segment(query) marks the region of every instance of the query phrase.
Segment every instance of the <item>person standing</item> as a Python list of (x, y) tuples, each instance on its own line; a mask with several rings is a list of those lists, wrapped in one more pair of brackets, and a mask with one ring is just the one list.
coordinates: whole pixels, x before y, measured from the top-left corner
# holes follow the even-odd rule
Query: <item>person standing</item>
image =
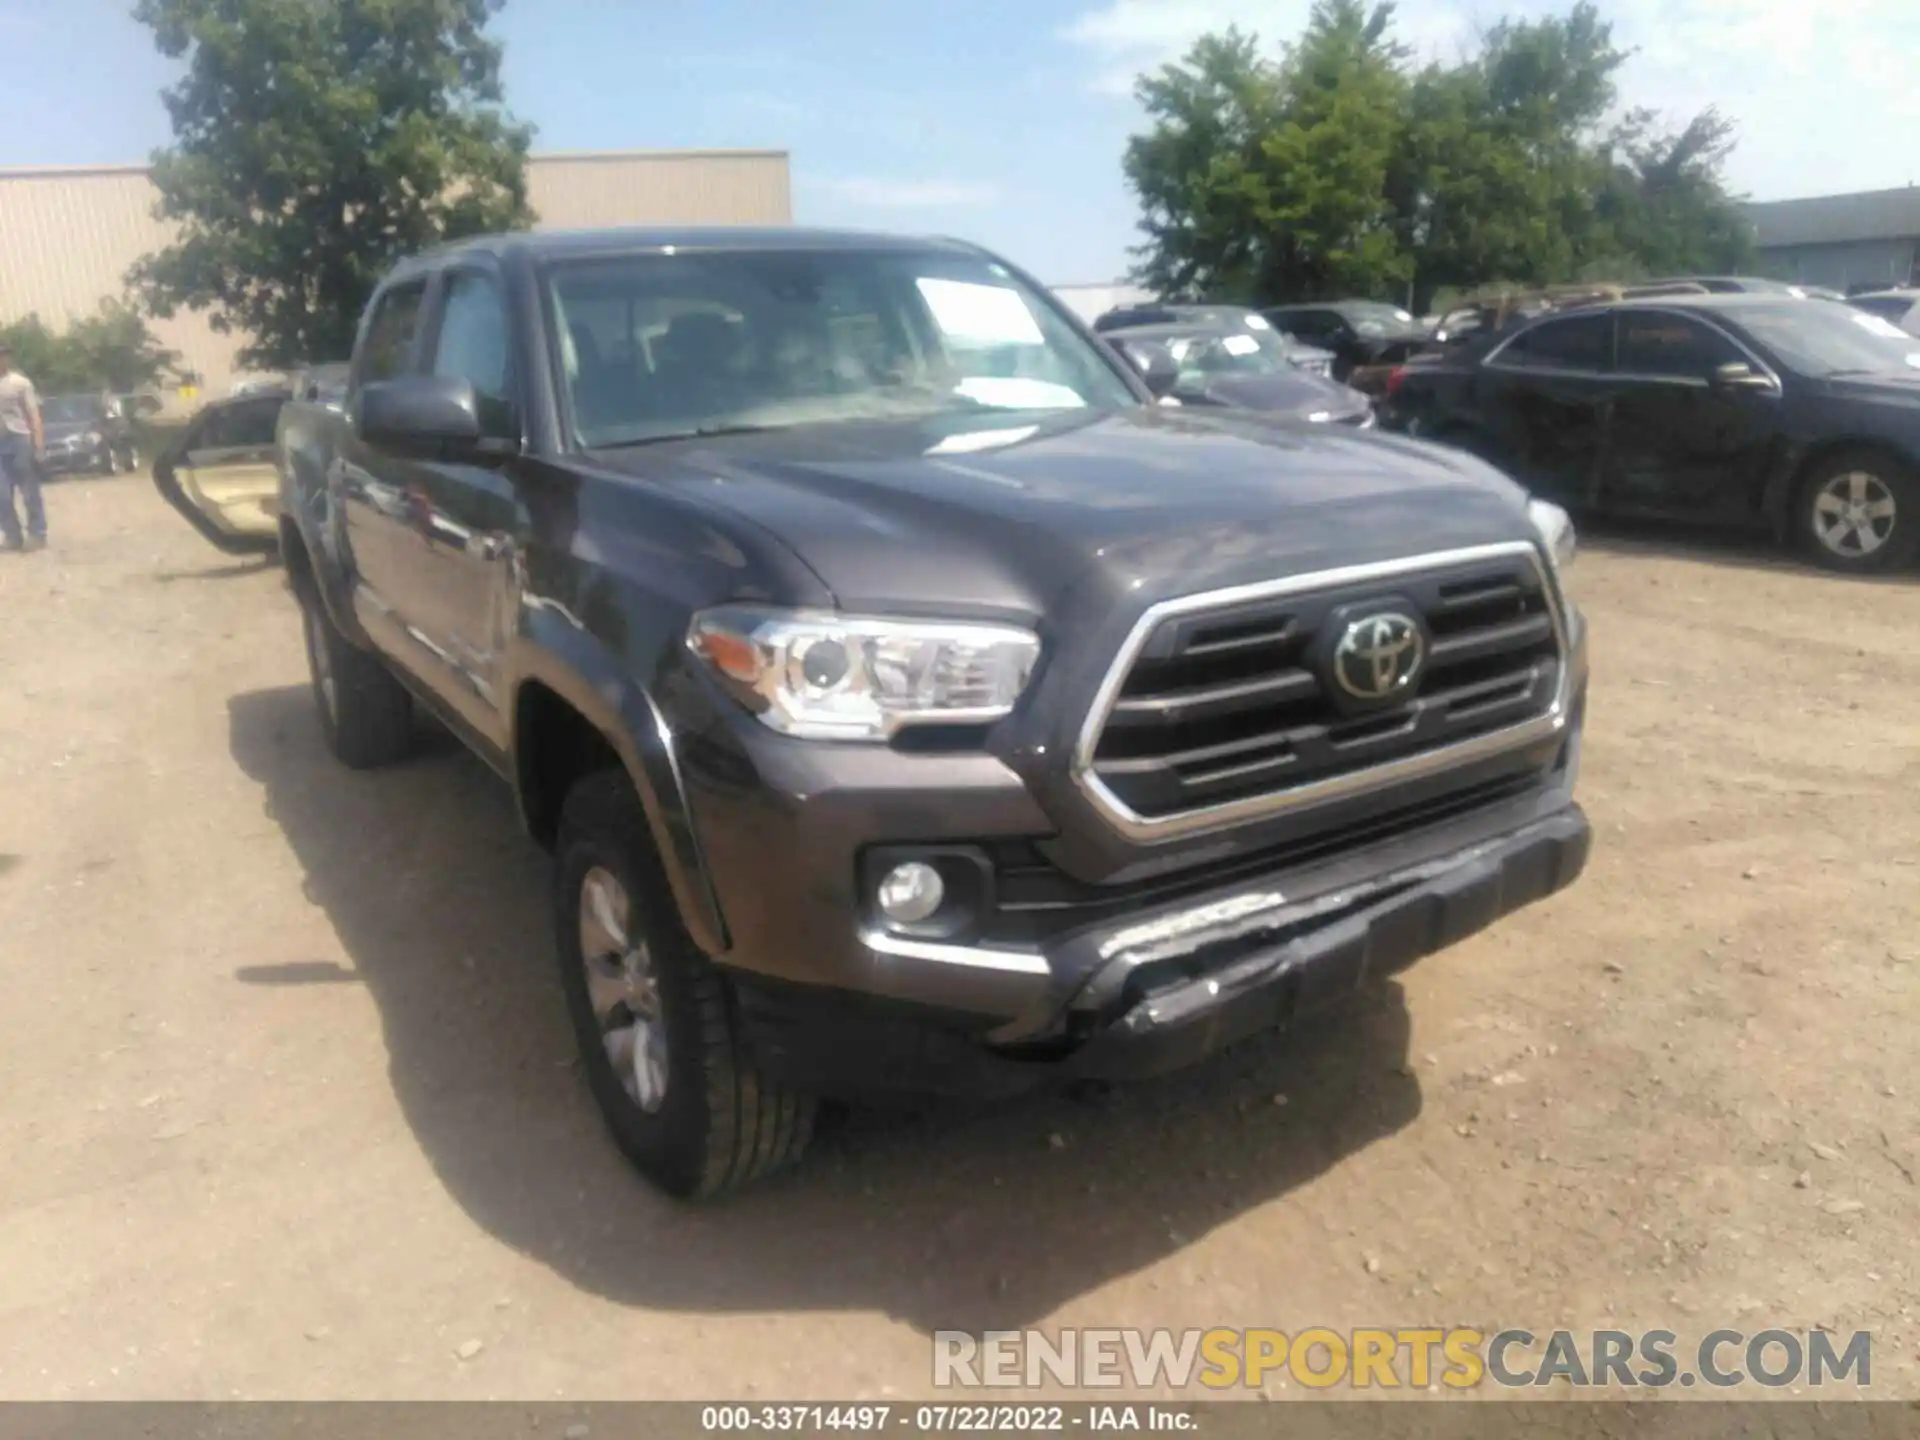
[[(0, 345), (0, 550), (40, 549), (46, 542), (46, 521), (40, 487), (39, 462), (44, 453), (44, 431), (37, 395), (29, 378), (13, 370), (11, 349)], [(15, 491), (20, 493), (26, 524), (24, 542), (14, 499)]]

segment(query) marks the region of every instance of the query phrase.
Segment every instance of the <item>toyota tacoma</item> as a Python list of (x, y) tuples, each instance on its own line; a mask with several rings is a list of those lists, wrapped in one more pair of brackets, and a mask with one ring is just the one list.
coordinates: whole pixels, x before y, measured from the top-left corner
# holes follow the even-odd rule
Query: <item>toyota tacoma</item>
[(1584, 624), (1559, 583), (1573, 540), (1567, 519), (1476, 458), (1402, 438), (1158, 406), (1153, 385), (1014, 266), (969, 244), (783, 229), (596, 232), (475, 238), (403, 262), (370, 299), (339, 406), (290, 401), (279, 414), (277, 495), (264, 496), (301, 609), (321, 730), (341, 762), (372, 768), (408, 754), (422, 709), (454, 731), (513, 787), (526, 828), (551, 852), (559, 974), (592, 1091), (620, 1148), (669, 1192), (704, 1195), (756, 1177), (800, 1153), (820, 1098), (907, 1092), (1002, 1096), (1057, 1079), (1148, 1077), (1281, 1027), (1570, 883), (1585, 865), (1589, 826), (1573, 799), (1586, 679)]

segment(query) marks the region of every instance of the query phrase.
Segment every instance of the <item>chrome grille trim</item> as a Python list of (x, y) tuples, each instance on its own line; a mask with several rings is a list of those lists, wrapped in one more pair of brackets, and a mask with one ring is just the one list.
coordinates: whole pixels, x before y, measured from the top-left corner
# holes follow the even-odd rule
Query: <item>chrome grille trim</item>
[[(1571, 676), (1564, 601), (1555, 575), (1532, 541), (1505, 542), (1332, 569), (1165, 600), (1149, 607), (1134, 624), (1102, 681), (1075, 743), (1070, 769), (1074, 783), (1112, 828), (1136, 843), (1155, 843), (1225, 828), (1390, 787), (1536, 743), (1565, 731), (1569, 712)], [(1163, 816), (1143, 817), (1113, 793), (1095, 772), (1094, 762), (1101, 736), (1137, 659), (1159, 625), (1168, 619), (1293, 595), (1420, 574), (1478, 562), (1523, 557), (1532, 565), (1546, 597), (1558, 660), (1555, 692), (1548, 708), (1526, 721), (1363, 769)]]

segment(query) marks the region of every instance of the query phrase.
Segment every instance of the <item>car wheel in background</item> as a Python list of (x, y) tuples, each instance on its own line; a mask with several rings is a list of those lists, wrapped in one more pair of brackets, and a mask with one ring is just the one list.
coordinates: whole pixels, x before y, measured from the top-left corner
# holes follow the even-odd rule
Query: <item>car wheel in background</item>
[(654, 850), (644, 810), (626, 774), (611, 769), (580, 780), (564, 802), (555, 854), (556, 945), (564, 993), (590, 1088), (614, 1141), (644, 1175), (675, 1196), (706, 1196), (749, 1182), (798, 1157), (810, 1139), (816, 1107), (813, 1098), (783, 1088), (759, 1073), (741, 1037), (735, 1003), (723, 977), (685, 933)]
[(300, 606), (313, 690), (324, 736), (331, 751), (341, 762), (354, 769), (374, 768), (403, 759), (414, 749), (413, 702), (408, 692), (377, 657), (355, 646), (341, 634), (317, 597), (307, 597)]
[(1873, 451), (1853, 450), (1825, 458), (1808, 474), (1800, 489), (1798, 515), (1800, 538), (1815, 560), (1827, 567), (1841, 572), (1864, 573), (1879, 571), (1903, 564), (1920, 548), (1920, 487), (1911, 470), (1889, 456)]

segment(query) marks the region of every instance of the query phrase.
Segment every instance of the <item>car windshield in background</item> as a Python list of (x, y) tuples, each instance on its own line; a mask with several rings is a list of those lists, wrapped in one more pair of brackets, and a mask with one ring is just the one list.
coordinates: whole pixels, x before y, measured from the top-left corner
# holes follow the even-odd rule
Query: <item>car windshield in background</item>
[(40, 406), (45, 424), (71, 424), (103, 419), (104, 409), (98, 398), (82, 396), (58, 396), (45, 399)]
[(1738, 312), (1738, 320), (1756, 339), (1773, 350), (1791, 367), (1811, 375), (1864, 374), (1920, 368), (1920, 340), (1881, 317), (1846, 307), (1821, 304), (1755, 308)]
[(1345, 307), (1345, 313), (1357, 332), (1366, 335), (1375, 335), (1406, 332), (1418, 328), (1418, 323), (1410, 312), (1380, 302), (1380, 304), (1358, 304)]
[(577, 438), (588, 449), (725, 431), (868, 419), (922, 418), (968, 411), (1039, 411), (1122, 408), (1140, 403), (1109, 363), (1043, 301), (994, 262), (941, 254), (842, 251), (649, 255), (556, 264), (548, 279)]
[(1284, 349), (1264, 344), (1261, 337), (1250, 331), (1222, 334), (1199, 334), (1168, 337), (1163, 343), (1178, 366), (1183, 379), (1224, 374), (1272, 374), (1290, 371)]

